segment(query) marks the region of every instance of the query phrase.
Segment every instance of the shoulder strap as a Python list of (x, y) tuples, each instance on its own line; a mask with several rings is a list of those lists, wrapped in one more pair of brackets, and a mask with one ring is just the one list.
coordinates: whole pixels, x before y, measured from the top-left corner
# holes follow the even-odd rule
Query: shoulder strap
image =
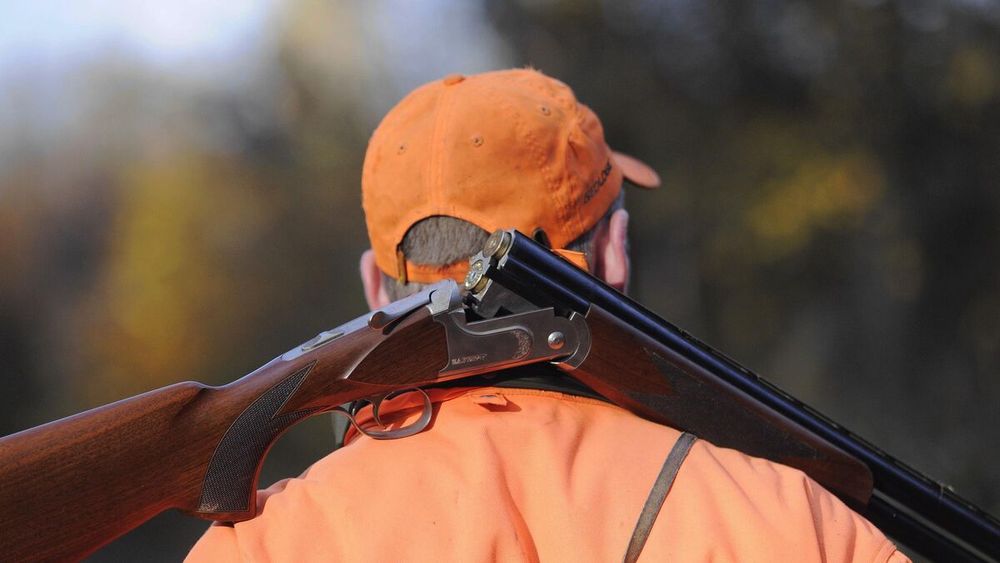
[(690, 449), (697, 437), (684, 431), (678, 439), (669, 453), (647, 499), (637, 522), (625, 555), (623, 559), (624, 563), (634, 563), (641, 552), (664, 501), (680, 468)]

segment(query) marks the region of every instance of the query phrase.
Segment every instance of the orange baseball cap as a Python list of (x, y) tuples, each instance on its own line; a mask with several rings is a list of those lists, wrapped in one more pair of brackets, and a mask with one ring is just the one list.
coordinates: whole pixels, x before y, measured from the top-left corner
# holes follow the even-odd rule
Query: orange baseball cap
[[(381, 270), (403, 282), (431, 282), (450, 277), (462, 282), (469, 266), (465, 260), (442, 266), (411, 263), (402, 253), (401, 244), (408, 229), (427, 217), (444, 215), (468, 221), (490, 232), (500, 228), (514, 228), (531, 235), (541, 228), (557, 252), (596, 224), (604, 215), (621, 190), (623, 178), (640, 187), (653, 188), (661, 182), (654, 170), (636, 159), (611, 150), (605, 141), (600, 120), (587, 106), (578, 103), (570, 87), (533, 69), (514, 69), (468, 76), (452, 75), (416, 88), (388, 113), (371, 137), (365, 159), (362, 178), (362, 201), (375, 260)], [(560, 252), (585, 269), (581, 256)]]

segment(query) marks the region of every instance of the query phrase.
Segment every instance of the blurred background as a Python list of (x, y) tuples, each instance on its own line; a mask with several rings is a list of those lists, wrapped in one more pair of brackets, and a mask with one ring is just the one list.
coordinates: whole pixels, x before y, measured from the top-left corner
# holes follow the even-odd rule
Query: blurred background
[[(610, 145), (652, 163), (666, 183), (658, 192), (630, 191), (636, 296), (640, 301), (853, 430), (989, 510), (1000, 515), (1000, 81), (1000, 0), (844, 0), (839, 2), (659, 0), (353, 2), (336, 0), (0, 1), (0, 435), (175, 382), (192, 379), (216, 385), (231, 381), (302, 341), (365, 311), (355, 268), (366, 241), (358, 188), (365, 144), (380, 117), (411, 88), (447, 74), (531, 65), (567, 83), (602, 117)], [(168, 513), (103, 550), (93, 560), (178, 560), (202, 532), (205, 523)], [(266, 464), (263, 485), (299, 472), (330, 449), (334, 441), (325, 416), (298, 427), (280, 442)]]

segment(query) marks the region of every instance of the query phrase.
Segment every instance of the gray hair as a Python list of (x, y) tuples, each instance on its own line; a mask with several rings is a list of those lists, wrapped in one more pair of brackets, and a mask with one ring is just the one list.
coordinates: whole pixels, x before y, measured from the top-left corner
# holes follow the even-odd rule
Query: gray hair
[[(407, 260), (417, 264), (428, 265), (448, 265), (458, 261), (467, 259), (482, 249), (490, 233), (467, 221), (448, 216), (432, 216), (415, 223), (407, 232), (402, 242), (402, 251)], [(592, 227), (567, 245), (565, 249), (583, 253), (593, 269), (595, 237), (600, 228), (609, 221), (613, 212), (624, 207), (624, 199), (625, 185), (599, 221)], [(398, 279), (383, 272), (383, 284), (391, 302), (421, 291), (427, 284), (412, 282), (401, 284)]]

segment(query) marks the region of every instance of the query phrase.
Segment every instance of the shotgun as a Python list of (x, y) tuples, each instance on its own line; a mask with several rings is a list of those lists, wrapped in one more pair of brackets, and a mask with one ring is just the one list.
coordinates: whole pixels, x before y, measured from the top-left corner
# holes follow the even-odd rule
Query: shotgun
[(280, 434), (307, 417), (330, 411), (353, 414), (340, 405), (371, 403), (378, 423), (378, 405), (402, 392), (423, 394), (423, 414), (409, 426), (367, 427), (358, 429), (376, 439), (402, 438), (425, 429), (433, 414), (424, 387), (526, 364), (548, 362), (637, 415), (693, 433), (716, 444), (799, 468), (902, 542), (936, 560), (984, 560), (1000, 558), (1000, 526), (991, 516), (883, 453), (516, 231), (498, 231), (472, 260), (463, 290), (451, 281), (440, 282), (419, 293), (320, 334), (228, 385), (212, 387), (193, 382), (180, 383), (0, 438), (0, 554), (17, 561), (81, 558), (168, 508), (209, 520), (240, 521), (254, 517), (257, 480), (266, 453)]
[[(589, 353), (595, 362), (617, 356), (610, 348), (618, 347), (617, 361), (594, 373), (557, 364), (607, 398), (645, 418), (689, 431), (719, 445), (800, 469), (902, 544), (933, 561), (1000, 561), (1000, 521), (953, 492), (951, 488), (916, 471), (610, 287), (573, 266), (527, 236), (515, 231), (496, 231), (481, 252), (472, 258), (467, 285), (471, 290), (468, 302), (488, 315), (496, 301), (515, 303), (511, 310), (540, 305), (555, 307), (563, 316), (583, 315), (593, 336)], [(613, 381), (606, 376), (616, 370), (642, 373), (653, 366), (648, 383), (642, 377)], [(657, 383), (670, 390), (651, 394)], [(499, 295), (485, 298), (492, 290)]]

